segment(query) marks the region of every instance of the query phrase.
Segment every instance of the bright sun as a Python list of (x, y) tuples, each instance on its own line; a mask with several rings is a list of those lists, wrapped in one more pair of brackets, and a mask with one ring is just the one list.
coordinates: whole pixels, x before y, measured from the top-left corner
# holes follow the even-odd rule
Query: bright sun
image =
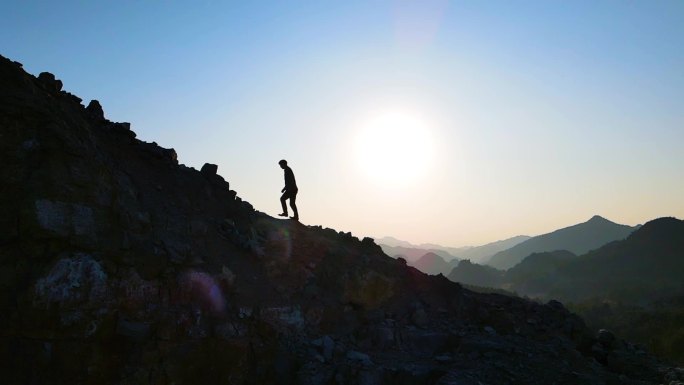
[(382, 185), (398, 186), (408, 184), (425, 175), (429, 168), (433, 157), (434, 147), (429, 127), (418, 115), (400, 112), (388, 112), (377, 115), (365, 123), (361, 128), (356, 139), (356, 157), (359, 166), (369, 178)]

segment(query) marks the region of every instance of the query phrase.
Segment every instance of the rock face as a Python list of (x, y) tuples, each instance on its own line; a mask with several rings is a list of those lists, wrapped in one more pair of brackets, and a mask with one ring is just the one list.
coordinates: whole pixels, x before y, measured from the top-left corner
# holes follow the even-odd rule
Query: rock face
[(32, 77), (15, 63), (0, 57), (0, 228), (0, 377), (3, 384), (437, 384), (561, 384), (645, 384), (679, 380), (682, 374), (615, 336), (607, 343), (606, 333), (596, 336), (559, 303), (538, 304), (514, 297), (471, 292), (441, 276), (430, 277), (388, 256), (370, 239), (359, 240), (350, 234), (271, 218), (242, 201), (210, 164), (201, 172), (178, 164), (175, 151), (137, 140), (128, 123), (107, 122), (95, 105), (87, 110), (78, 98), (61, 90), (53, 76)]

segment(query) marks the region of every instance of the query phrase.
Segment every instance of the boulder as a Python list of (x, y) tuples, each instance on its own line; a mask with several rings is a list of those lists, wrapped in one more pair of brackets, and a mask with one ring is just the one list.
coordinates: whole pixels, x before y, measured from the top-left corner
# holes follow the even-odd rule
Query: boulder
[(600, 329), (597, 334), (597, 338), (599, 342), (603, 345), (604, 348), (609, 349), (612, 347), (615, 341), (615, 336), (611, 331), (604, 329)]
[(346, 355), (347, 359), (351, 360), (351, 361), (359, 363), (365, 366), (372, 366), (373, 364), (372, 360), (371, 360), (369, 355), (364, 353), (352, 350), (348, 351)]
[(218, 167), (219, 166), (215, 164), (205, 163), (202, 167), (200, 172), (206, 177), (209, 177), (217, 174)]
[(38, 79), (48, 90), (57, 92), (61, 91), (63, 85), (61, 81), (56, 79), (52, 73), (47, 72), (43, 72), (39, 74)]
[(96, 100), (91, 100), (87, 107), (86, 106), (86, 111), (96, 120), (100, 121), (105, 120), (104, 113), (101, 104)]

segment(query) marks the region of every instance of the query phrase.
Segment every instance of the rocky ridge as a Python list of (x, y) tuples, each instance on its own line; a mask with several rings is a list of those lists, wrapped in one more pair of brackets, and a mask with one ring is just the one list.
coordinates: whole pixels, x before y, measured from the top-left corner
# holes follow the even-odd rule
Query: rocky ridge
[(603, 331), (596, 335), (557, 301), (540, 304), (509, 296), (474, 293), (440, 276), (428, 276), (384, 254), (371, 238), (359, 239), (348, 233), (271, 218), (238, 197), (213, 165), (206, 164), (200, 171), (178, 164), (176, 151), (138, 140), (128, 123), (109, 122), (97, 100), (84, 107), (81, 99), (62, 90), (62, 83), (47, 72), (35, 77), (23, 71), (20, 64), (0, 57), (0, 242), (0, 377), (5, 384), (184, 384), (188, 383), (219, 384), (654, 384), (684, 380), (684, 373), (655, 359), (641, 348)]

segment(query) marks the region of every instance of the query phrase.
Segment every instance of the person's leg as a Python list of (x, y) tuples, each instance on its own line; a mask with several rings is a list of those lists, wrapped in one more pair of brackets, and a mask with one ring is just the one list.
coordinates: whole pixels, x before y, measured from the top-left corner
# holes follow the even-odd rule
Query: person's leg
[(288, 210), (286, 204), (286, 200), (288, 197), (288, 193), (286, 192), (284, 193), (283, 193), (280, 199), (283, 211), (284, 212), (280, 215), (283, 216), (287, 216), (288, 214)]
[(292, 209), (294, 214), (293, 218), (296, 219), (298, 219), (299, 218), (296, 203), (296, 197), (297, 193), (296, 192), (290, 195), (290, 205)]

